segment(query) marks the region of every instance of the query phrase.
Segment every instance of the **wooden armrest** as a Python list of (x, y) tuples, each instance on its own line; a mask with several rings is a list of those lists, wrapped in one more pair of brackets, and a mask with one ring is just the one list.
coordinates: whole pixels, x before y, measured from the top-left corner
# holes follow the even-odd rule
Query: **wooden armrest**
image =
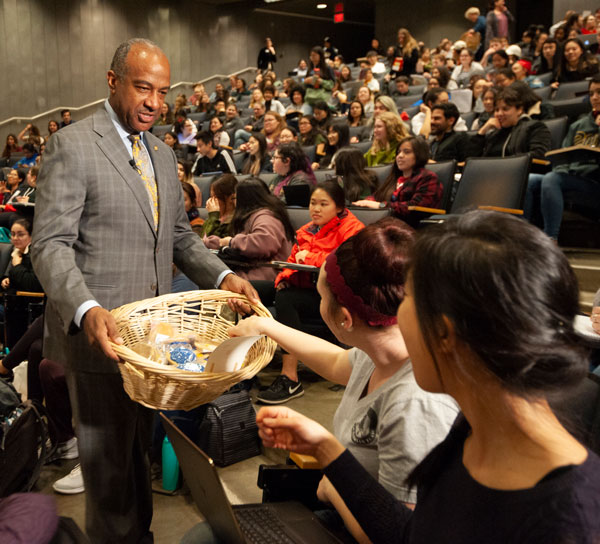
[(436, 214), (446, 214), (446, 211), (442, 209), (431, 208), (427, 207), (417, 206), (408, 206), (408, 210), (411, 211), (416, 211), (429, 213)]
[(532, 158), (531, 162), (534, 164), (547, 166), (551, 165), (551, 161), (547, 160)]
[(321, 467), (317, 460), (313, 456), (291, 452), (290, 454), (290, 458), (299, 468), (304, 469), (320, 469)]
[(45, 293), (35, 292), (21, 291), (17, 291), (16, 294), (18, 296), (35, 297), (39, 298), (43, 298), (45, 295)]
[(478, 209), (485, 210), (497, 211), (500, 212), (513, 214), (518, 215), (523, 215), (523, 210), (519, 209), (515, 209), (493, 206), (478, 206)]

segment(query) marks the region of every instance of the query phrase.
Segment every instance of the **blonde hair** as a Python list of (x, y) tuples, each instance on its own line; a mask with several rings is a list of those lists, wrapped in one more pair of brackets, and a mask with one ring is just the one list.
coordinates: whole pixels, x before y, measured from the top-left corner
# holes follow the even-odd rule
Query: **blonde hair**
[[(277, 127), (274, 131), (269, 137), (272, 138), (278, 138), (281, 131), (286, 127), (286, 123), (285, 118), (280, 115), (276, 111), (271, 110), (265, 112), (264, 116), (271, 115), (277, 122)], [(266, 135), (265, 131), (263, 126), (262, 133)]]
[(381, 143), (374, 139), (371, 147), (370, 152), (373, 155), (381, 151), (388, 150), (393, 147), (396, 147), (399, 142), (410, 135), (400, 116), (390, 112), (381, 112), (375, 121), (375, 122), (379, 121), (383, 122), (386, 128), (387, 138), (387, 143), (385, 147), (382, 147)]
[(414, 37), (410, 33), (407, 29), (403, 28), (398, 29), (398, 34), (402, 32), (405, 36), (405, 40), (402, 47), (402, 51), (403, 55), (409, 55), (414, 49), (418, 49), (418, 43)]
[[(253, 108), (255, 103), (259, 102), (264, 104), (264, 99), (263, 94), (261, 90), (257, 88), (254, 88), (251, 95), (251, 100), (249, 106), (251, 108)], [(261, 93), (260, 94), (260, 99), (257, 98), (256, 101), (254, 96), (255, 92)]]
[(479, 8), (475, 7), (469, 7), (465, 12), (464, 16), (467, 20), (471, 15), (475, 14), (478, 16), (480, 15), (480, 11)]

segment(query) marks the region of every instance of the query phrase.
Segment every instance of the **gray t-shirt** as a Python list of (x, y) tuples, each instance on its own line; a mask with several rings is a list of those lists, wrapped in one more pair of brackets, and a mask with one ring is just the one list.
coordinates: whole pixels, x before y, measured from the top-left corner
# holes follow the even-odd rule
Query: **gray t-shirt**
[(416, 489), (409, 490), (404, 480), (432, 449), (446, 437), (460, 409), (452, 398), (446, 395), (428, 393), (419, 388), (415, 380), (410, 360), (386, 382), (371, 393), (361, 398), (375, 367), (368, 354), (354, 347), (348, 355), (353, 368), (346, 390), (335, 414), (333, 422), (335, 436), (380, 483), (400, 501), (416, 503)]

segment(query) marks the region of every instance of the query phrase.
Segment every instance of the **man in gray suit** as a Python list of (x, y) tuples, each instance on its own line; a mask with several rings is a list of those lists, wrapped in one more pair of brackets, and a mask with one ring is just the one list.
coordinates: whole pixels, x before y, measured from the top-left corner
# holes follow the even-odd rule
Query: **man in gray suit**
[(255, 302), (258, 298), (249, 283), (234, 275), (217, 257), (213, 256), (191, 230), (185, 213), (175, 154), (149, 131), (159, 114), (170, 85), (170, 67), (164, 53), (151, 41), (134, 39), (119, 45), (107, 75), (110, 96), (102, 108), (90, 117), (57, 132), (48, 145), (39, 178), (32, 252), (33, 265), (48, 297), (45, 322), (45, 357), (67, 362), (67, 378), (73, 406), (86, 494), (86, 530), (93, 543), (120, 543), (151, 542), (152, 496), (147, 454), (151, 436), (152, 411), (130, 400), (124, 391), (114, 352), (109, 342), (121, 343), (114, 320), (108, 310), (123, 304), (170, 292), (173, 262), (201, 288), (221, 288), (246, 294)]

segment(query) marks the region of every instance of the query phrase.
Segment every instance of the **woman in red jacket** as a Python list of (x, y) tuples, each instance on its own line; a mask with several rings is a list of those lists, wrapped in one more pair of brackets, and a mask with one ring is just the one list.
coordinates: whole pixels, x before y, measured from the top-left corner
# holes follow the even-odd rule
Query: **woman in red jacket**
[[(311, 221), (296, 232), (297, 243), (293, 247), (287, 262), (321, 267), (328, 255), (342, 243), (365, 226), (345, 207), (345, 194), (343, 188), (335, 181), (326, 181), (317, 184), (311, 195), (309, 208)], [(275, 279), (275, 303), (277, 320), (301, 331), (306, 320), (320, 320), (320, 297), (315, 287), (316, 274), (289, 269), (285, 269)], [(286, 352), (283, 356), (282, 374), (278, 376), (268, 389), (259, 393), (257, 397), (258, 401), (268, 404), (281, 404), (304, 393), (297, 374), (297, 359)]]

